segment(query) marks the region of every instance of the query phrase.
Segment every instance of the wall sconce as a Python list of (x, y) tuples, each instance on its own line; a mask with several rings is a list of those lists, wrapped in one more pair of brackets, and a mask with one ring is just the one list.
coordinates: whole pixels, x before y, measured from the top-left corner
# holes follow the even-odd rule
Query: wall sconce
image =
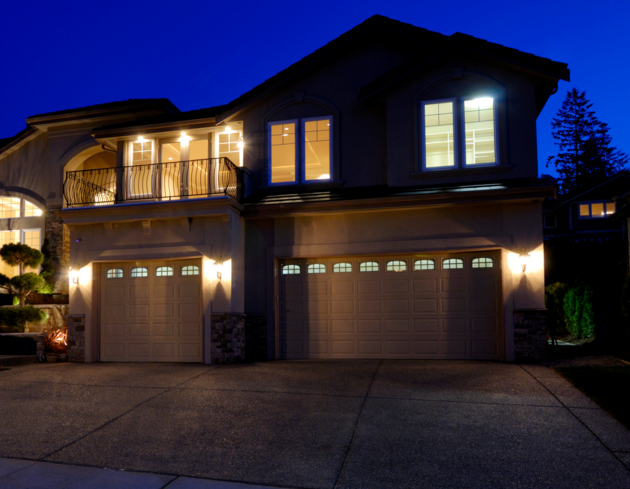
[(187, 143), (192, 139), (188, 136), (187, 136), (185, 132), (181, 132), (181, 136), (179, 140), (179, 141), (183, 143)]
[(221, 257), (219, 257), (217, 261), (215, 263), (215, 267), (217, 271), (217, 279), (220, 281), (222, 277), (223, 262)]
[(244, 141), (242, 135), (238, 141), (237, 145), (239, 149), (243, 149), (244, 145)]
[(527, 266), (529, 263), (530, 255), (528, 254), (523, 250), (521, 254), (520, 253), (519, 258), (522, 268), (523, 275), (526, 271)]
[(139, 142), (143, 142), (144, 140), (145, 139), (141, 136), (139, 136), (138, 139)]
[(73, 270), (71, 266), (69, 269), (69, 277), (72, 284), (77, 285), (79, 284), (79, 271), (77, 270)]

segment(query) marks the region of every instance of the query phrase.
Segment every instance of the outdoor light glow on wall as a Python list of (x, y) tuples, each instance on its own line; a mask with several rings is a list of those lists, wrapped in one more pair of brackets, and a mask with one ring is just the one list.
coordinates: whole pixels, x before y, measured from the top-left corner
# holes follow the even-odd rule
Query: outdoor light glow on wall
[(185, 132), (181, 132), (181, 138), (178, 140), (183, 143), (187, 143), (192, 139), (188, 136), (187, 136)]
[(243, 137), (240, 137), (239, 141), (238, 141), (237, 145), (239, 149), (243, 149), (244, 145), (244, 142)]
[(530, 260), (531, 256), (523, 251), (519, 256), (519, 260), (522, 268), (522, 273), (524, 274), (525, 273)]
[(222, 278), (223, 265), (221, 257), (219, 257), (217, 261), (215, 263), (215, 267), (217, 274), (217, 279), (220, 281)]
[(69, 277), (72, 284), (77, 285), (79, 284), (79, 271), (77, 270), (73, 270), (72, 267), (70, 267), (69, 272)]
[(143, 142), (144, 140), (145, 139), (141, 136), (139, 136), (138, 139), (139, 142)]

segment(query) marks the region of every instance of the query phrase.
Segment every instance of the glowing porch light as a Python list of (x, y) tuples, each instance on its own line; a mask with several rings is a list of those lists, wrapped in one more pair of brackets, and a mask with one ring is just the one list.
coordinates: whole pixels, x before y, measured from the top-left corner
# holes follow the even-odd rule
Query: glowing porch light
[(230, 127), (228, 125), (227, 127), (226, 125), (225, 130), (224, 132), (228, 134), (230, 134), (232, 132)]
[(79, 283), (79, 271), (77, 270), (73, 270), (72, 267), (70, 267), (69, 272), (69, 276), (70, 280), (73, 285), (78, 285)]
[(526, 273), (527, 266), (530, 262), (530, 260), (531, 256), (523, 251), (519, 256), (519, 262), (521, 266), (522, 274)]
[(244, 142), (243, 137), (241, 137), (238, 142), (237, 145), (238, 149), (243, 149), (244, 145)]
[(143, 142), (146, 140), (141, 136), (139, 136), (138, 139), (139, 142)]
[(188, 136), (187, 136), (185, 132), (181, 132), (181, 136), (179, 140), (182, 143), (187, 143), (192, 139)]

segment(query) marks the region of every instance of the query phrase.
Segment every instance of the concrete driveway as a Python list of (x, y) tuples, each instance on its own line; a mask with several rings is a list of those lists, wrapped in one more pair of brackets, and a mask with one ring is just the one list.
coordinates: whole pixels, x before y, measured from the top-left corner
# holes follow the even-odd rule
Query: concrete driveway
[(544, 488), (630, 487), (630, 433), (560, 377), (544, 367), (487, 362), (358, 360), (354, 361), (283, 361), (227, 366), (171, 364), (50, 364), (23, 366), (0, 372), (0, 457), (146, 472), (168, 477), (162, 487), (180, 476), (295, 488), (433, 488), (519, 487)]

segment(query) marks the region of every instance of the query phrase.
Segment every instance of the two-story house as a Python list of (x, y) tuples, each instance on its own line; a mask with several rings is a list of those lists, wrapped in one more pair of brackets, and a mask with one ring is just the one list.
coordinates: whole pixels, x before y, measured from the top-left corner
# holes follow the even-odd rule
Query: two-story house
[(21, 208), (15, 220), (0, 219), (4, 234), (3, 242), (26, 238), (30, 228), (50, 237), (58, 262), (69, 269), (70, 327), (74, 357), (88, 361), (168, 361), (213, 362), (245, 358), (438, 358), (512, 360), (534, 349), (525, 324), (535, 324), (544, 306), (542, 201), (555, 195), (553, 185), (537, 178), (536, 119), (560, 80), (570, 79), (566, 65), (459, 33), (447, 36), (376, 15), (225, 106), (182, 112), (167, 100), (131, 100), (29, 117), (27, 129), (0, 149), (0, 181), (4, 184), (3, 208)]

